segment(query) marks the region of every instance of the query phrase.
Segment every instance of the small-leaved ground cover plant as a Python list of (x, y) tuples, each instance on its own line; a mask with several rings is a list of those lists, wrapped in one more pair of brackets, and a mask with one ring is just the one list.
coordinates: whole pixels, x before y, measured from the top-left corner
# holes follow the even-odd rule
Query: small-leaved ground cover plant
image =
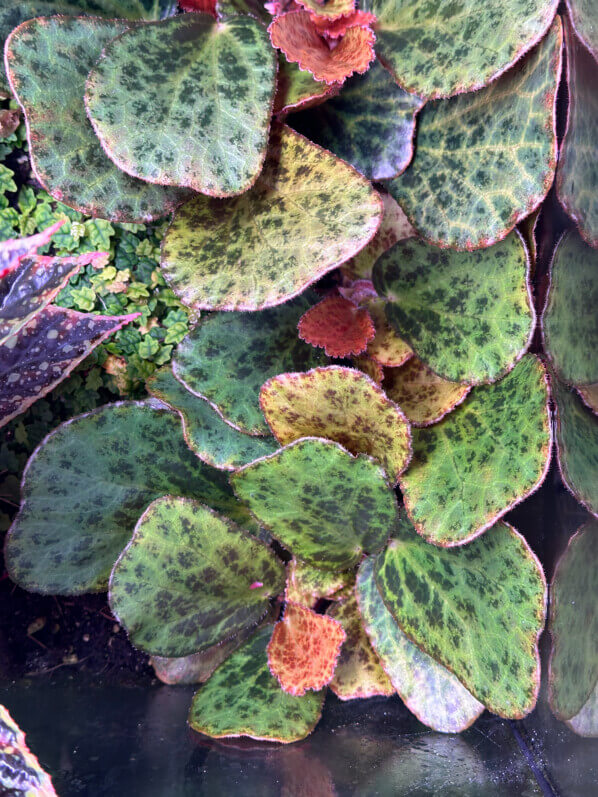
[[(40, 440), (23, 473), (19, 510), (6, 538), (5, 559), (10, 579), (34, 592), (67, 596), (108, 590), (111, 610), (166, 683), (200, 683), (188, 714), (191, 728), (213, 737), (243, 736), (286, 743), (303, 739), (319, 721), (327, 688), (343, 700), (398, 694), (420, 721), (440, 732), (466, 730), (485, 709), (505, 718), (522, 718), (536, 706), (540, 683), (538, 640), (547, 620), (548, 590), (542, 566), (526, 541), (503, 517), (544, 482), (554, 445), (564, 482), (591, 514), (598, 517), (598, 236), (596, 156), (598, 47), (588, 3), (572, 0), (561, 16), (555, 0), (432, 3), (419, 0), (274, 0), (186, 0), (178, 10), (163, 2), (10, 2), (0, 12), (5, 57), (0, 86), (24, 120), (31, 171), (40, 188), (17, 188), (10, 167), (0, 169), (0, 230), (13, 259), (0, 275), (0, 405), (5, 423), (32, 406), (98, 346), (84, 372), (125, 399), (105, 404), (103, 395)], [(555, 573), (551, 611), (553, 638), (550, 691), (554, 712), (579, 733), (598, 735), (598, 639), (570, 608), (598, 598), (596, 525), (591, 520), (573, 539)], [(553, 248), (546, 299), (539, 290), (536, 228), (556, 175), (557, 196), (574, 223)], [(568, 125), (562, 141), (557, 141), (557, 91), (568, 82)], [(24, 143), (22, 127), (6, 134), (6, 153)], [(87, 325), (80, 352), (73, 349), (74, 322)]]

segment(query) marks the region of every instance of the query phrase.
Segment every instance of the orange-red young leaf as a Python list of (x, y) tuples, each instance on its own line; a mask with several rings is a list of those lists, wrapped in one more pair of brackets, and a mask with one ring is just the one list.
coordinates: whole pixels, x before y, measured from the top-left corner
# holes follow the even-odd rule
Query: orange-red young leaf
[(270, 641), (267, 648), (269, 670), (276, 677), (284, 691), (295, 696), (304, 695), (307, 690), (320, 690), (331, 681), (342, 644), (345, 640), (346, 634), (341, 624), (330, 617), (318, 614), (296, 603), (287, 603), (283, 619), (276, 624)]
[(375, 14), (359, 10), (354, 10), (353, 12), (333, 20), (320, 16), (312, 16), (312, 21), (314, 26), (319, 33), (331, 39), (339, 38), (345, 34), (349, 28), (357, 26), (365, 27), (373, 24), (376, 20)]
[(334, 295), (326, 298), (305, 313), (301, 318), (298, 325), (299, 337), (311, 345), (324, 348), (327, 355), (333, 357), (345, 357), (365, 351), (368, 342), (374, 338), (376, 331), (369, 313), (366, 309), (360, 308), (342, 296)]
[(374, 49), (375, 34), (369, 28), (357, 26), (349, 29), (333, 50), (321, 36), (314, 26), (309, 13), (305, 11), (297, 11), (284, 14), (274, 19), (269, 28), (270, 35), (273, 46), (283, 51), (288, 61), (297, 62), (300, 68), (308, 71), (317, 79), (330, 84), (343, 81), (354, 72), (364, 73), (375, 56)]

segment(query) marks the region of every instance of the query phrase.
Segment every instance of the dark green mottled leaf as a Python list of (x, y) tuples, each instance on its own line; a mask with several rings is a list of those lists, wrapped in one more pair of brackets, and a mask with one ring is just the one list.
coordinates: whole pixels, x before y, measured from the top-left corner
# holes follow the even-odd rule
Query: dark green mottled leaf
[(248, 736), (252, 738), (286, 743), (296, 741), (309, 735), (319, 720), (325, 692), (307, 692), (304, 696), (296, 697), (284, 692), (269, 671), (266, 650), (273, 628), (267, 625), (221, 665), (194, 697), (188, 721), (192, 729), (216, 738), (235, 736)]
[(540, 564), (522, 536), (507, 524), (499, 523), (487, 534), (462, 547), (451, 550), (431, 546), (419, 537), (403, 512), (401, 516), (399, 535), (375, 561), (375, 578), (380, 594), (402, 631), (426, 653), (450, 670), (476, 698), (494, 713), (510, 718), (522, 718), (534, 708), (540, 684), (540, 663), (537, 643), (545, 621), (546, 585)]
[(56, 306), (50, 306), (44, 308), (0, 346), (0, 427), (24, 411), (36, 401), (46, 395), (68, 376), (72, 370), (109, 336), (137, 317), (138, 313), (125, 316), (102, 316), (80, 312)]
[(397, 519), (397, 506), (394, 494), (387, 484), (383, 469), (365, 454), (354, 457), (338, 444), (316, 438), (303, 438), (281, 449), (274, 454), (253, 463), (231, 474), (230, 481), (238, 497), (247, 503), (253, 515), (286, 547), (298, 558), (323, 569), (348, 569), (356, 564), (364, 552), (377, 552), (393, 533)]
[(426, 540), (442, 546), (459, 545), (470, 540), (491, 526), (513, 506), (529, 495), (544, 479), (550, 460), (551, 439), (548, 408), (548, 390), (544, 368), (534, 355), (526, 355), (507, 376), (495, 384), (474, 388), (465, 402), (439, 423), (422, 429), (412, 428), (413, 460), (400, 482), (407, 510), (417, 529)]
[(287, 127), (276, 125), (273, 129), (265, 165), (254, 187), (240, 197), (224, 201), (200, 196), (183, 205), (176, 213), (163, 241), (161, 263), (166, 280), (184, 304), (200, 309), (257, 310), (283, 303), (361, 250), (375, 234), (382, 215), (380, 199), (369, 183), (347, 164), (321, 149)]
[(598, 516), (598, 419), (594, 413), (584, 405), (576, 393), (560, 383), (557, 378), (553, 378), (552, 386), (556, 409), (556, 442), (557, 458), (564, 483), (578, 500), (593, 514)]
[(86, 85), (85, 100), (90, 119), (109, 157), (128, 174), (160, 185), (183, 186), (214, 196), (231, 196), (247, 190), (254, 182), (262, 167), (267, 144), (276, 72), (276, 60), (265, 30), (257, 21), (247, 16), (218, 21), (206, 14), (189, 13), (130, 29), (104, 48), (101, 58), (91, 71)]
[(592, 53), (598, 60), (598, 32), (596, 24), (596, 11), (595, 0), (566, 0), (566, 4), (576, 33)]
[(560, 719), (567, 720), (575, 716), (591, 698), (598, 681), (598, 521), (591, 520), (579, 529), (569, 541), (568, 547), (556, 566), (550, 593), (550, 628), (552, 639), (549, 685), (551, 708)]
[[(556, 164), (555, 98), (561, 67), (562, 27), (558, 17), (548, 35), (521, 63), (484, 89), (428, 104), (419, 115), (415, 159), (404, 174), (388, 183), (389, 190), (402, 207), (416, 230), (431, 243), (462, 249), (486, 247), (505, 237), (515, 224), (529, 214), (545, 197), (553, 181)], [(511, 29), (514, 19), (504, 17)]]
[[(598, 97), (595, 89), (598, 81), (598, 65), (573, 33), (569, 19), (565, 18), (564, 26), (567, 57), (568, 99), (568, 115), (567, 130), (560, 149), (556, 183), (558, 196), (567, 213), (575, 220), (584, 239), (592, 246), (598, 246), (598, 162), (596, 158), (596, 142), (598, 138)], [(598, 34), (596, 44), (598, 53)]]
[(74, 274), (78, 272), (85, 265), (97, 263), (106, 257), (105, 253), (91, 252), (79, 256), (51, 257), (35, 255), (26, 255), (13, 267), (9, 267), (8, 273), (0, 272), (0, 344), (4, 343), (8, 338), (17, 333), (51, 302)]
[(400, 629), (381, 597), (374, 578), (376, 557), (367, 557), (361, 564), (357, 575), (356, 594), (363, 623), (369, 639), (394, 687), (407, 706), (422, 722), (438, 731), (456, 733), (470, 726), (485, 707), (475, 699), (452, 673), (416, 646)]
[(149, 221), (166, 215), (190, 193), (179, 189), (167, 189), (134, 179), (120, 171), (104, 153), (86, 116), (83, 95), (86, 77), (107, 42), (127, 28), (125, 22), (71, 17), (53, 17), (28, 21), (12, 33), (7, 42), (7, 61), (10, 83), (26, 116), (32, 166), (36, 176), (54, 198), (87, 214), (116, 221), (137, 222)]
[(269, 598), (283, 592), (285, 580), (284, 567), (268, 546), (252, 537), (225, 517), (196, 501), (167, 496), (153, 502), (139, 519), (133, 537), (116, 562), (110, 578), (109, 598), (112, 610), (127, 630), (130, 639), (135, 646), (155, 655), (177, 657), (207, 649), (234, 636), (249, 626), (255, 626), (268, 612)]
[(146, 403), (125, 402), (106, 406), (62, 424), (45, 439), (30, 459), (23, 480), (21, 508), (9, 533), (6, 546), (7, 567), (13, 580), (30, 591), (60, 594), (75, 594), (105, 589), (112, 566), (130, 538), (139, 516), (152, 500), (169, 493), (198, 498), (246, 527), (247, 513), (230, 492), (224, 474), (205, 465), (188, 449), (184, 441), (178, 416), (169, 410), (157, 409)]
[(413, 155), (413, 138), (415, 130), (415, 115), (424, 103), (422, 99), (401, 89), (378, 61), (374, 62), (365, 75), (357, 75), (347, 80), (339, 94), (316, 108), (293, 116), (291, 123), (296, 130), (351, 164), (369, 179), (380, 180), (397, 176), (406, 168)]
[(221, 417), (207, 401), (190, 392), (184, 385), (175, 378), (170, 367), (158, 370), (148, 381), (147, 388), (150, 394), (161, 400), (179, 413), (183, 426), (184, 437), (191, 450), (203, 461), (207, 464), (223, 470), (232, 470), (275, 451), (280, 446), (272, 436), (262, 437), (251, 436), (240, 432), (224, 421)]
[(397, 243), (380, 257), (374, 266), (373, 281), (378, 294), (387, 299), (386, 318), (399, 336), (407, 342), (422, 361), (440, 376), (452, 381), (474, 384), (497, 381), (521, 357), (529, 345), (535, 323), (528, 280), (528, 257), (522, 237), (514, 231), (507, 239), (487, 249), (473, 252), (442, 250), (415, 239)]
[(548, 296), (542, 319), (545, 349), (558, 376), (568, 384), (587, 386), (598, 381), (598, 314), (595, 309), (598, 302), (598, 251), (587, 245), (576, 232), (572, 230), (559, 242), (553, 258)]
[(376, 51), (401, 85), (428, 98), (443, 97), (480, 88), (504, 71), (543, 37), (555, 13), (558, 0), (486, 0), (481, 4), (475, 0), (421, 2), (421, 0), (364, 0), (361, 7), (376, 14)]
[(249, 434), (267, 435), (270, 431), (259, 406), (259, 389), (267, 379), (284, 371), (303, 370), (322, 364), (326, 361), (324, 354), (300, 340), (297, 334), (297, 322), (310, 305), (311, 296), (302, 296), (280, 307), (256, 313), (219, 313), (207, 317), (183, 340), (173, 358), (173, 370), (176, 377), (191, 391), (206, 398), (231, 425)]

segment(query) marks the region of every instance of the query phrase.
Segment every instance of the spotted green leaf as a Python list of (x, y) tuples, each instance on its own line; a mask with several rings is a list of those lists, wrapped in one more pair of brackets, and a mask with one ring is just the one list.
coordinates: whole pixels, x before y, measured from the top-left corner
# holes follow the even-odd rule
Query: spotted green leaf
[(522, 718), (535, 707), (540, 682), (540, 662), (537, 642), (545, 621), (546, 587), (541, 566), (522, 536), (510, 526), (501, 522), (495, 525), (491, 532), (462, 547), (450, 550), (431, 546), (418, 536), (406, 516), (402, 512), (399, 534), (376, 560), (374, 569), (376, 585), (385, 604), (403, 632), (422, 650), (452, 672), (474, 697), (494, 713), (507, 718)]
[(277, 114), (289, 113), (324, 102), (327, 97), (336, 95), (340, 88), (340, 84), (329, 85), (324, 81), (317, 81), (311, 73), (300, 69), (297, 63), (288, 61), (280, 50), (278, 56), (279, 65), (277, 79), (277, 86), (273, 111)]
[(558, 0), (487, 0), (482, 4), (473, 0), (422, 2), (418, 0), (364, 0), (361, 7), (376, 14), (376, 50), (383, 63), (389, 68), (400, 85), (427, 98), (444, 97), (481, 88), (507, 69), (543, 37), (555, 14)]
[[(556, 163), (555, 97), (561, 69), (562, 27), (558, 17), (547, 36), (521, 63), (484, 89), (426, 105), (419, 116), (415, 158), (403, 175), (388, 182), (387, 187), (406, 213), (412, 225), (428, 242), (460, 249), (474, 249), (488, 246), (505, 237), (515, 224), (535, 209), (545, 197), (553, 181)], [(504, 16), (511, 30), (514, 19)]]
[(322, 569), (347, 569), (357, 564), (363, 552), (377, 552), (393, 532), (397, 519), (397, 506), (394, 494), (386, 482), (383, 469), (366, 455), (353, 456), (336, 443), (316, 438), (303, 438), (231, 474), (230, 481), (238, 497), (245, 502), (259, 523), (271, 531), (273, 535), (299, 559)]
[(24, 411), (36, 401), (46, 395), (68, 376), (75, 367), (109, 336), (136, 318), (138, 314), (123, 316), (99, 316), (50, 305), (39, 312), (0, 346), (0, 428)]
[(596, 610), (598, 603), (598, 521), (591, 520), (579, 529), (570, 540), (567, 548), (556, 566), (550, 593), (550, 628), (552, 639), (549, 685), (551, 707), (559, 719), (568, 720), (580, 712), (593, 693), (598, 681), (598, 614)]
[(247, 528), (248, 515), (230, 492), (224, 474), (203, 464), (185, 445), (178, 416), (170, 411), (145, 403), (125, 402), (105, 406), (64, 423), (48, 435), (31, 457), (23, 478), (21, 508), (10, 530), (6, 546), (7, 567), (14, 581), (30, 591), (54, 594), (76, 594), (105, 589), (112, 566), (129, 540), (139, 516), (151, 501), (165, 494), (176, 494), (200, 499)]
[(234, 636), (249, 626), (255, 626), (268, 612), (269, 598), (283, 592), (285, 582), (284, 567), (267, 545), (252, 537), (225, 517), (196, 501), (166, 495), (150, 504), (137, 523), (133, 537), (116, 562), (110, 578), (109, 599), (112, 610), (126, 629), (134, 646), (155, 655), (178, 657), (207, 649)]
[(409, 425), (403, 413), (369, 377), (355, 369), (337, 366), (331, 366), (304, 372), (282, 374), (271, 379), (263, 385), (260, 394), (260, 404), (272, 432), (282, 446), (302, 437), (315, 436), (338, 442), (353, 454), (363, 453), (368, 454), (381, 463), (390, 482), (395, 483), (408, 464), (411, 454)]
[(105, 257), (105, 253), (91, 252), (79, 256), (69, 257), (51, 257), (35, 255), (25, 255), (12, 267), (8, 267), (6, 274), (0, 271), (0, 344), (4, 343), (7, 339), (16, 334), (51, 302), (74, 274), (78, 272), (83, 266), (96, 263)]
[(374, 61), (369, 70), (363, 75), (358, 75), (347, 80), (338, 96), (329, 99), (322, 105), (294, 116), (291, 123), (296, 130), (351, 164), (361, 173), (373, 180), (387, 179), (400, 174), (407, 166), (413, 155), (413, 138), (415, 130), (415, 115), (424, 103), (422, 99), (401, 89), (378, 61)]
[(8, 78), (26, 117), (32, 167), (37, 178), (54, 198), (86, 214), (123, 222), (151, 221), (167, 214), (190, 193), (185, 191), (154, 186), (126, 175), (105, 155), (86, 115), (83, 96), (86, 77), (105, 45), (127, 27), (126, 22), (78, 17), (52, 17), (31, 20), (18, 27), (9, 37), (6, 43)]
[(385, 310), (387, 319), (398, 335), (406, 341), (424, 363), (440, 376), (452, 381), (474, 384), (494, 381), (504, 375), (523, 354), (529, 345), (535, 324), (535, 319), (529, 286), (528, 259), (523, 239), (514, 231), (507, 239), (487, 249), (471, 252), (442, 250), (415, 239), (397, 243), (380, 257), (374, 266), (373, 281), (377, 292), (387, 300)]
[(330, 688), (342, 700), (366, 698), (378, 695), (391, 696), (395, 690), (372, 647), (364, 630), (355, 597), (352, 593), (343, 601), (332, 605), (327, 613), (341, 624), (347, 637), (341, 649)]
[(260, 388), (267, 379), (284, 371), (309, 369), (326, 361), (324, 354), (300, 340), (297, 333), (297, 322), (311, 304), (308, 297), (302, 296), (282, 306), (257, 313), (216, 313), (205, 318), (187, 336), (179, 346), (173, 358), (173, 374), (192, 392), (207, 399), (229, 424), (249, 434), (267, 435), (270, 431), (262, 415), (259, 403)]
[(200, 196), (181, 206), (176, 213), (163, 241), (161, 262), (165, 278), (184, 304), (202, 309), (239, 310), (257, 310), (283, 303), (361, 250), (376, 233), (382, 212), (380, 199), (369, 183), (351, 167), (284, 126), (274, 126), (265, 165), (254, 187), (240, 197), (224, 201)]
[(586, 47), (590, 50), (596, 59), (598, 59), (598, 30), (596, 24), (596, 9), (595, 0), (566, 0), (566, 4), (568, 9), (575, 32), (584, 43)]
[(443, 546), (459, 545), (472, 539), (490, 527), (514, 505), (520, 502), (542, 483), (549, 465), (551, 441), (548, 407), (548, 390), (544, 368), (534, 355), (526, 355), (501, 382), (475, 388), (465, 402), (439, 423), (429, 427), (412, 430), (413, 459), (409, 468), (401, 478), (401, 485), (407, 510), (417, 529), (427, 541)]
[(193, 699), (188, 722), (192, 729), (215, 738), (245, 736), (257, 739), (287, 743), (300, 740), (310, 734), (320, 718), (325, 692), (308, 691), (304, 696), (296, 697), (284, 692), (276, 679), (269, 671), (266, 648), (272, 633), (272, 626), (267, 626), (255, 635), (220, 666), (196, 694)]
[(556, 408), (556, 445), (557, 459), (564, 483), (577, 499), (593, 514), (598, 516), (598, 419), (594, 413), (584, 405), (575, 392), (569, 389), (555, 378), (551, 381)]
[(257, 437), (242, 433), (225, 422), (207, 401), (190, 392), (185, 386), (174, 377), (171, 368), (165, 367), (155, 372), (147, 383), (147, 390), (154, 396), (179, 413), (182, 422), (184, 437), (191, 450), (205, 463), (221, 470), (231, 470), (275, 451), (279, 446), (273, 437)]
[[(567, 18), (565, 18), (565, 38), (567, 57), (568, 99), (568, 119), (566, 133), (560, 149), (556, 183), (558, 196), (566, 211), (576, 222), (582, 236), (591, 246), (598, 246), (598, 165), (595, 155), (595, 143), (598, 138), (598, 99), (595, 89), (598, 78), (598, 64), (576, 37)], [(596, 35), (596, 45), (598, 53), (598, 35)]]
[(231, 196), (247, 190), (254, 182), (262, 167), (266, 149), (276, 74), (276, 59), (264, 28), (250, 16), (233, 17), (218, 21), (206, 14), (189, 13), (132, 28), (105, 46), (101, 57), (89, 74), (85, 91), (85, 101), (91, 122), (106, 152), (118, 167), (133, 176), (162, 185), (183, 186), (214, 196)]
[(359, 609), (367, 635), (395, 689), (410, 710), (417, 716), (420, 721), (438, 731), (456, 733), (470, 726), (483, 710), (484, 706), (474, 698), (454, 675), (408, 639), (398, 626), (393, 616), (384, 604), (374, 578), (376, 557), (368, 557), (361, 563), (357, 577), (356, 592)]
[(567, 234), (559, 243), (553, 258), (548, 296), (542, 320), (545, 348), (555, 370), (561, 379), (569, 384), (587, 386), (598, 381), (598, 316), (595, 311), (598, 300), (598, 251), (587, 245), (574, 230)]
[(354, 579), (354, 574), (350, 571), (337, 571), (325, 570), (311, 566), (294, 558), (287, 564), (287, 569), (285, 593), (285, 601), (300, 604), (309, 608), (313, 608), (314, 604), (321, 598), (335, 601), (346, 597), (345, 593), (349, 589)]

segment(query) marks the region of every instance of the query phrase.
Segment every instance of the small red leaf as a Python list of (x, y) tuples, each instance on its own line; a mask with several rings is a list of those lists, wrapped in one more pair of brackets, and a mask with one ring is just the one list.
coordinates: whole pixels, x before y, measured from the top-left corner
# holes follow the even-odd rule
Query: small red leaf
[(196, 12), (209, 14), (215, 17), (217, 16), (216, 11), (216, 0), (179, 0), (179, 5), (182, 10), (186, 12)]
[(320, 16), (312, 16), (312, 21), (316, 29), (320, 34), (332, 39), (338, 38), (344, 35), (350, 28), (358, 26), (363, 27), (369, 26), (376, 22), (376, 16), (372, 13), (359, 10), (356, 10), (351, 13), (334, 20), (330, 20)]
[(267, 647), (268, 663), (271, 672), (278, 680), (283, 690), (295, 696), (301, 696), (309, 689), (318, 691), (328, 684), (332, 678), (341, 647), (346, 637), (346, 633), (340, 623), (325, 615), (318, 614), (298, 604), (287, 603), (284, 618), (275, 625), (272, 637)]
[(283, 51), (289, 61), (298, 63), (300, 68), (308, 71), (318, 80), (331, 84), (342, 81), (355, 72), (364, 73), (375, 56), (373, 46), (375, 39), (373, 31), (365, 27), (351, 27), (332, 50), (329, 45), (318, 33), (308, 12), (304, 11), (297, 11), (284, 14), (274, 19), (269, 28), (270, 35), (273, 46)]
[(311, 345), (324, 348), (327, 355), (334, 357), (343, 357), (362, 353), (376, 333), (371, 317), (366, 309), (360, 308), (342, 296), (334, 295), (328, 297), (306, 312), (299, 321), (298, 328), (300, 338)]

